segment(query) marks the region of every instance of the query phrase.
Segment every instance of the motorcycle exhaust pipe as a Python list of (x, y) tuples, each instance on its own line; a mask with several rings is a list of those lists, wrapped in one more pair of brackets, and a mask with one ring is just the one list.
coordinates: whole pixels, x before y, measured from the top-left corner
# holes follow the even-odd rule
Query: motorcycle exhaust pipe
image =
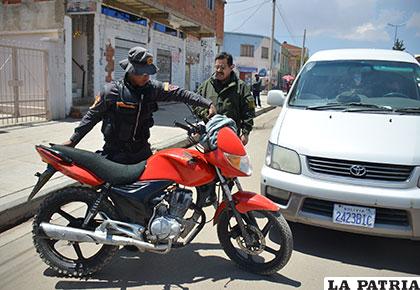
[(156, 245), (128, 237), (121, 236), (115, 235), (108, 235), (106, 231), (90, 231), (76, 228), (57, 225), (42, 222), (40, 225), (40, 227), (47, 237), (58, 240), (64, 240), (76, 242), (83, 242), (118, 246), (123, 245), (133, 245), (139, 248), (139, 250), (143, 250), (155, 252), (165, 254), (169, 252), (172, 244), (170, 240), (169, 245)]

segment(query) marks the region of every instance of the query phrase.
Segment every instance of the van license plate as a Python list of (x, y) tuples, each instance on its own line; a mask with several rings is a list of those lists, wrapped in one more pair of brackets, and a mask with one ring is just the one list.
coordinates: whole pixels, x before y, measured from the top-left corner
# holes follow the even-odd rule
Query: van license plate
[(334, 223), (364, 227), (373, 228), (375, 221), (376, 209), (363, 207), (354, 206), (339, 204), (334, 204), (333, 217), (333, 221)]

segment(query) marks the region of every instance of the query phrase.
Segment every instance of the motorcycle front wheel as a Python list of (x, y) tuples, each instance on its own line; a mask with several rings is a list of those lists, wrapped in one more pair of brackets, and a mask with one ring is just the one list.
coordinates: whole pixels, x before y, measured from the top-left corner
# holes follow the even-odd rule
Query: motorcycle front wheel
[(293, 249), (293, 240), (290, 228), (283, 216), (279, 212), (259, 211), (251, 211), (245, 214), (241, 214), (247, 232), (251, 239), (251, 243), (247, 245), (237, 222), (231, 210), (225, 210), (221, 215), (218, 222), (217, 231), (219, 240), (227, 256), (245, 270), (258, 274), (266, 275), (270, 275), (276, 272), (285, 266), (290, 259)]
[[(55, 240), (47, 237), (39, 226), (42, 222), (81, 229), (85, 218), (89, 210), (98, 197), (98, 193), (92, 189), (84, 187), (66, 187), (53, 193), (42, 202), (33, 222), (33, 240), (35, 247), (41, 258), (50, 268), (61, 275), (71, 277), (81, 277), (88, 276), (98, 271), (108, 264), (120, 247), (99, 244), (72, 242), (61, 240)], [(113, 206), (108, 200), (103, 199), (99, 208), (99, 212), (102, 212), (112, 219), (116, 219), (117, 215)], [(84, 229), (93, 231), (104, 220), (97, 214)]]

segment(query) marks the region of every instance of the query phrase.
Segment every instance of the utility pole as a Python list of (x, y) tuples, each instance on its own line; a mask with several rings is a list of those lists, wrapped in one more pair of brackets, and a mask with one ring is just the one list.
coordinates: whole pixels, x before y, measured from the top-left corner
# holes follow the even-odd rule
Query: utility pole
[(306, 33), (306, 29), (304, 29), (303, 43), (301, 53), (300, 65), (300, 69), (302, 68), (305, 55), (306, 55), (305, 52), (305, 47)]
[(271, 36), (270, 43), (269, 62), (269, 71), (270, 69), (269, 79), (268, 90), (271, 90), (272, 86), (273, 67), (273, 56), (274, 38), (275, 19), (275, 10), (276, 0), (272, 0), (273, 4), (272, 13), (272, 23)]
[(388, 23), (389, 26), (394, 27), (395, 27), (394, 40), (394, 44), (395, 44), (397, 37), (397, 33), (398, 27), (404, 26), (405, 24), (406, 23), (398, 24), (394, 24)]

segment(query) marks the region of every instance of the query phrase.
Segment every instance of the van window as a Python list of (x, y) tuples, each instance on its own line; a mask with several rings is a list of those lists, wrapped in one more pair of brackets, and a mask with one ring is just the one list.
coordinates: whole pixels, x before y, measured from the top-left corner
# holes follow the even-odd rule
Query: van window
[(359, 61), (323, 61), (308, 63), (298, 79), (289, 99), (289, 106), (307, 107), (310, 106), (320, 106), (332, 103), (338, 103), (342, 104), (351, 103), (363, 103), (394, 108), (394, 109), (412, 107), (420, 107), (420, 70), (418, 65), (410, 63), (383, 61), (373, 61), (361, 60)]

